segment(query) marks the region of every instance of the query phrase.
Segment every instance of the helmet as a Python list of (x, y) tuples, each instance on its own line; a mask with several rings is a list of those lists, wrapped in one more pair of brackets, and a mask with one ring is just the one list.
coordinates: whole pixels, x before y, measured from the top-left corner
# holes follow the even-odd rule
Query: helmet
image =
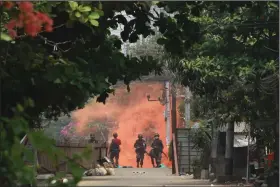
[(138, 134), (138, 136), (139, 139), (144, 137), (143, 136), (142, 134)]
[(159, 134), (157, 133), (155, 133), (154, 137), (159, 137)]
[(115, 138), (119, 136), (118, 135), (117, 133), (113, 133), (113, 137)]

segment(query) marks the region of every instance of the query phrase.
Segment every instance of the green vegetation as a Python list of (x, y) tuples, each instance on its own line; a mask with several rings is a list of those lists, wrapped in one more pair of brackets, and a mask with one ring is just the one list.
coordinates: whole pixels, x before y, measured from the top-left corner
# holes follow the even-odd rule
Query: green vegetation
[[(34, 176), (33, 169), (25, 165), (21, 158), (23, 153), (34, 159), (32, 154), (25, 149), (20, 143), (20, 139), (27, 134), (34, 147), (39, 150), (48, 150), (49, 155), (54, 161), (65, 155), (56, 149), (53, 142), (36, 129), (40, 128), (43, 119), (55, 120), (63, 114), (68, 114), (75, 109), (83, 107), (89, 98), (96, 97), (99, 102), (105, 102), (108, 94), (113, 92), (112, 86), (121, 80), (129, 87), (130, 82), (150, 73), (161, 74), (163, 65), (156, 59), (154, 54), (146, 53), (151, 58), (136, 58), (142, 55), (138, 53), (137, 57), (125, 56), (121, 51), (121, 45), (125, 42), (134, 43), (138, 41), (140, 35), (146, 37), (156, 33), (155, 29), (160, 30), (158, 44), (164, 46), (166, 55), (175, 60), (168, 61), (169, 70), (176, 73), (178, 79), (184, 85), (189, 86), (195, 97), (192, 106), (197, 105), (192, 115), (198, 119), (211, 119), (215, 124), (220, 125), (226, 123), (244, 121), (252, 125), (253, 133), (263, 132), (265, 128), (253, 126), (260, 120), (266, 121), (265, 127), (271, 124), (273, 133), (274, 147), (278, 159), (278, 151), (279, 134), (277, 129), (278, 125), (278, 110), (279, 79), (278, 75), (279, 29), (279, 6), (277, 2), (158, 2), (158, 6), (163, 8), (166, 12), (151, 14), (150, 9), (152, 3), (138, 2), (51, 2), (42, 1), (33, 3), (35, 9), (49, 15), (53, 21), (53, 31), (35, 33), (19, 28), (17, 38), (13, 39), (7, 34), (8, 30), (4, 26), (19, 13), (18, 8), (9, 9), (7, 5), (0, 7), (0, 112), (1, 116), (0, 131), (1, 135), (0, 146), (0, 183), (4, 186), (13, 186), (16, 181), (23, 183), (34, 182)], [(81, 169), (74, 164), (77, 158), (69, 160), (69, 165), (72, 169), (75, 184), (81, 179)], [(121, 39), (110, 32), (115, 29), (121, 24)], [(123, 13), (132, 18), (127, 20)]]

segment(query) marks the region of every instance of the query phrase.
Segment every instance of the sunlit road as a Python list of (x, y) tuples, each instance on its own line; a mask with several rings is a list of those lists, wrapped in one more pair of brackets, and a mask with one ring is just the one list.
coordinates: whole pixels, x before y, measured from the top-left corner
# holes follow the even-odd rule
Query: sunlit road
[[(102, 187), (185, 187), (211, 187), (209, 186), (216, 187), (218, 186), (223, 187), (232, 187), (238, 185), (211, 185), (208, 180), (200, 180), (192, 179), (192, 176), (175, 176), (171, 174), (171, 169), (165, 168), (151, 168), (147, 169), (143, 168), (139, 169), (135, 168), (121, 168), (116, 170), (116, 176), (105, 176), (83, 177), (82, 181), (77, 185), (80, 187), (97, 187), (95, 186)], [(42, 183), (37, 186), (45, 186), (47, 185)]]
[(121, 168), (116, 170), (116, 176), (96, 177), (86, 177), (77, 185), (81, 187), (97, 186), (116, 187), (150, 187), (148, 186), (155, 187), (176, 187), (182, 186), (205, 187), (212, 186), (207, 180), (195, 180), (190, 176), (171, 176), (171, 169), (165, 168), (151, 168), (147, 169), (125, 168)]

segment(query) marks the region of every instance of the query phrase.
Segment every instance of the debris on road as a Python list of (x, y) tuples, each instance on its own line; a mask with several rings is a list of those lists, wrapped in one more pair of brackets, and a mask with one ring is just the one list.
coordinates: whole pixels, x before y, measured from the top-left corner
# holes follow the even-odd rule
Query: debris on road
[(84, 172), (84, 176), (100, 176), (111, 175), (115, 175), (115, 171), (112, 165), (112, 164), (105, 162), (104, 161), (103, 166), (102, 166), (98, 164), (97, 164), (95, 168), (88, 170)]

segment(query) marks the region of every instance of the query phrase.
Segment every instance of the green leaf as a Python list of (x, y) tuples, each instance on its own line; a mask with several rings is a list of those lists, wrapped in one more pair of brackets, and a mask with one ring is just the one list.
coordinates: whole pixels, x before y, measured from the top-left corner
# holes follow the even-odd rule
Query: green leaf
[(58, 78), (53, 82), (57, 84), (59, 84), (63, 82)]
[(77, 60), (83, 64), (90, 64), (82, 58), (78, 57), (76, 57)]
[(78, 9), (80, 12), (87, 12), (91, 11), (91, 7), (87, 6), (79, 6)]
[(272, 8), (278, 9), (279, 8), (276, 3), (272, 2), (268, 2), (268, 6)]
[(13, 40), (12, 39), (8, 34), (4, 33), (1, 32), (0, 35), (0, 40), (9, 41)]
[(96, 11), (99, 15), (100, 16), (104, 16), (104, 12), (101, 10), (96, 10), (95, 13)]
[(97, 12), (93, 12), (87, 17), (91, 20), (99, 19), (100, 16), (99, 15)]
[(54, 141), (53, 140), (48, 138), (44, 133), (40, 131), (35, 131), (37, 132), (29, 132), (28, 134), (28, 138), (33, 146), (40, 151), (45, 151), (50, 155), (53, 157), (54, 156), (53, 153), (57, 150), (53, 148), (55, 147), (51, 147), (54, 145)]
[(72, 10), (76, 10), (78, 6), (78, 3), (74, 1), (69, 1), (69, 4)]
[(69, 160), (68, 165), (73, 175), (74, 179), (74, 181), (79, 181), (82, 177), (84, 170), (80, 168), (77, 164), (71, 161), (70, 162)]
[(80, 12), (76, 12), (75, 15), (77, 18), (81, 17), (81, 13)]
[(19, 104), (18, 103), (16, 107), (19, 112), (23, 112), (24, 110), (23, 106)]
[(98, 7), (98, 9), (102, 9), (102, 4), (103, 3), (99, 2)]
[(88, 18), (86, 18), (82, 16), (82, 17), (79, 18), (79, 21), (83, 23), (86, 23), (88, 20)]
[(99, 22), (93, 19), (94, 20), (90, 20), (90, 23), (94, 26), (98, 27), (99, 26)]

